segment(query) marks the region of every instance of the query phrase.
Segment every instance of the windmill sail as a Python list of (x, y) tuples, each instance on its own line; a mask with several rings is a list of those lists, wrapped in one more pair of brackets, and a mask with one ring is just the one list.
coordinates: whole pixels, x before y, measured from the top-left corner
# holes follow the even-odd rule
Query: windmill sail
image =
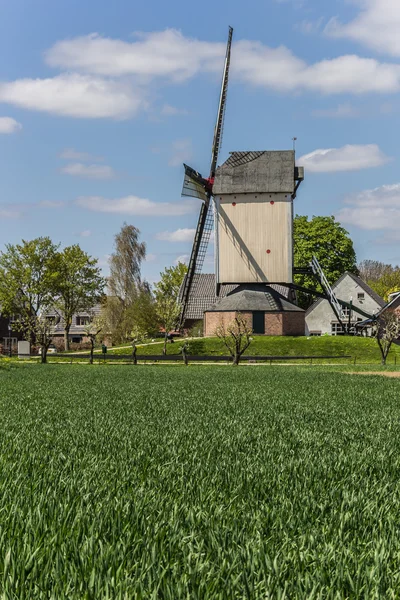
[(205, 202), (208, 200), (207, 192), (205, 186), (206, 180), (201, 176), (202, 175), (184, 163), (185, 173), (182, 191), (182, 196), (188, 196), (197, 198)]
[(197, 283), (198, 277), (203, 265), (214, 224), (212, 202), (212, 186), (214, 179), (222, 137), (225, 110), (228, 85), (231, 49), (233, 30), (230, 26), (229, 31), (225, 61), (218, 108), (216, 124), (214, 130), (210, 174), (209, 179), (204, 179), (201, 174), (186, 165), (182, 194), (198, 198), (203, 201), (201, 207), (188, 269), (182, 289), (180, 299), (182, 306), (180, 321), (180, 327), (183, 327), (188, 300)]

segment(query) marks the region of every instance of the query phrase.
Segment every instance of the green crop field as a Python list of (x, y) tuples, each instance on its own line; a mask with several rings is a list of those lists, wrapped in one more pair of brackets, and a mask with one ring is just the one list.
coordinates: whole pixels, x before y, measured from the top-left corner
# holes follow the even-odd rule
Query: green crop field
[(9, 599), (213, 599), (279, 599), (400, 598), (400, 380), (347, 374), (330, 367), (291, 367), (145, 366), (29, 365), (15, 366), (0, 370), (0, 598)]

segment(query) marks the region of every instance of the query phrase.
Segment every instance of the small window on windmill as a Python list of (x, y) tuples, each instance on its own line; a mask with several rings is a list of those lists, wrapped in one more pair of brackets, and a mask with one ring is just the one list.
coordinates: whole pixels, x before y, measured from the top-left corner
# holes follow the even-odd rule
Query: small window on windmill
[(365, 298), (365, 294), (362, 292), (357, 294), (357, 298), (360, 303), (364, 303), (363, 302)]

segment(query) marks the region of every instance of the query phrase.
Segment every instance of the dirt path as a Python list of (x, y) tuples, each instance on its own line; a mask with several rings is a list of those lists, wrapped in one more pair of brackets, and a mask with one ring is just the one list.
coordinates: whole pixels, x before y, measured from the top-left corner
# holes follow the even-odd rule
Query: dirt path
[(353, 375), (377, 375), (392, 378), (400, 378), (400, 372), (393, 372), (387, 371), (389, 372), (369, 371), (360, 372), (362, 371), (358, 372), (348, 372), (348, 374)]

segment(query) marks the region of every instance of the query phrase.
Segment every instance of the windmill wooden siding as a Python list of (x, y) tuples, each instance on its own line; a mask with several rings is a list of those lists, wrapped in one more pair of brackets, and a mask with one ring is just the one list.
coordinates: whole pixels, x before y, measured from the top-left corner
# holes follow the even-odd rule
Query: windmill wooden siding
[(261, 152), (233, 152), (226, 162), (217, 169), (213, 191), (216, 211), (216, 276), (219, 284), (240, 283), (291, 283), (293, 274), (293, 200), (297, 182), (303, 179), (302, 169), (295, 167), (294, 151), (263, 151)]
[(287, 194), (239, 194), (216, 197), (219, 256), (219, 282), (224, 283), (239, 282), (243, 283), (292, 282), (292, 203), (291, 196)]

